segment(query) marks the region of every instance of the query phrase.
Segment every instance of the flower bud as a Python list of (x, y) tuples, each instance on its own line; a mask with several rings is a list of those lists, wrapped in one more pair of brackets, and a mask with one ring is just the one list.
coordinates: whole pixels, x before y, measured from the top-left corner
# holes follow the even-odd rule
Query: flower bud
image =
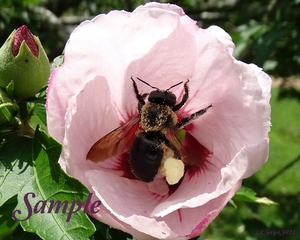
[(50, 74), (50, 65), (46, 54), (38, 38), (32, 34), (28, 28), (24, 25), (16, 30), (14, 30), (0, 49), (0, 87), (5, 88), (12, 80), (14, 83), (14, 92), (13, 90), (14, 97), (21, 99), (26, 99), (38, 93), (40, 89), (46, 85)]
[(8, 96), (5, 91), (3, 91), (0, 87), (0, 125), (2, 125), (10, 121), (7, 119), (3, 111), (5, 107), (9, 112), (11, 115), (15, 115), (13, 114), (16, 113), (16, 108), (13, 103), (13, 102)]

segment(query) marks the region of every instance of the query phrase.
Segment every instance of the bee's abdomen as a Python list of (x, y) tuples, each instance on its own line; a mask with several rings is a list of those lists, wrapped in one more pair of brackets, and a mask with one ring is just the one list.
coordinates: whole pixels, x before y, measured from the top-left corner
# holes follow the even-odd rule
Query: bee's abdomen
[(130, 151), (130, 163), (132, 170), (136, 177), (145, 182), (152, 182), (157, 173), (161, 163), (164, 153), (162, 146), (162, 133), (158, 131), (152, 131), (150, 132), (143, 132), (139, 133), (137, 137), (133, 140)]

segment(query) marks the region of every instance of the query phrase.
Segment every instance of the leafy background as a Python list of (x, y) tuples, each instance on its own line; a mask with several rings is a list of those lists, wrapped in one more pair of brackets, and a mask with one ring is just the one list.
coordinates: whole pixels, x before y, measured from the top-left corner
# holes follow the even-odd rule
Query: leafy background
[[(252, 62), (264, 68), (274, 79), (271, 102), (272, 108), (272, 128), (270, 134), (270, 154), (268, 162), (255, 175), (244, 181), (243, 185), (253, 189), (259, 197), (267, 197), (277, 203), (276, 205), (264, 205), (242, 201), (238, 199), (234, 199), (234, 204), (229, 204), (203, 234), (197, 239), (242, 239), (249, 240), (272, 239), (283, 239), (294, 240), (299, 239), (300, 233), (300, 117), (300, 84), (298, 78), (300, 70), (300, 0), (267, 0), (263, 1), (257, 0), (250, 1), (234, 0), (177, 0), (172, 1), (162, 1), (176, 4), (182, 7), (189, 16), (198, 21), (199, 26), (204, 28), (213, 25), (218, 25), (230, 33), (236, 45), (236, 57), (248, 63)], [(51, 61), (57, 56), (61, 54), (70, 33), (82, 20), (90, 19), (97, 14), (116, 9), (131, 11), (139, 5), (148, 2), (141, 0), (112, 1), (104, 0), (68, 0), (64, 1), (54, 0), (0, 0), (0, 46), (4, 42), (13, 29), (25, 24), (29, 27), (33, 34), (38, 35)], [(14, 229), (13, 239), (40, 239), (34, 233), (24, 233), (21, 227), (18, 223), (9, 220), (11, 212), (16, 207), (17, 198), (11, 198), (0, 210), (0, 239), (6, 239), (3, 233)], [(49, 157), (47, 146), (36, 145), (37, 139), (42, 138), (51, 146), (59, 149), (59, 144), (47, 136), (43, 130), (36, 130), (37, 136), (32, 140), (22, 138), (22, 144), (33, 146), (41, 153), (40, 160), (47, 161)], [(130, 235), (112, 229), (98, 222), (94, 222), (97, 230), (92, 239), (131, 239)], [(38, 105), (32, 123), (37, 122), (45, 129), (45, 113), (42, 105)], [(61, 173), (61, 181), (72, 181)], [(76, 196), (80, 199), (85, 198), (86, 193), (82, 196)], [(92, 227), (86, 231), (92, 231)], [(71, 194), (76, 195), (76, 191)]]

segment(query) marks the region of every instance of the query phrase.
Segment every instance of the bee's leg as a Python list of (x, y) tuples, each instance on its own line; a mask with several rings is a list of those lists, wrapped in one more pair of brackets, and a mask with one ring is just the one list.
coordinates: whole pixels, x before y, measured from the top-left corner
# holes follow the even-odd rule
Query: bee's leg
[(177, 159), (181, 159), (181, 155), (180, 152), (173, 143), (171, 143), (164, 135), (163, 140), (164, 142), (167, 147), (171, 149), (174, 153), (174, 157)]
[[(138, 105), (138, 109), (140, 113), (143, 106), (143, 104), (139, 102)], [(144, 100), (149, 94), (147, 93), (143, 93), (145, 94), (141, 95)]]
[(184, 88), (185, 92), (180, 103), (179, 103), (172, 108), (173, 111), (176, 111), (180, 109), (186, 102), (189, 96), (189, 92), (187, 84), (188, 84), (189, 80), (187, 80), (184, 85)]
[(145, 99), (144, 101), (145, 97), (149, 94), (145, 94), (141, 95), (138, 90), (136, 83), (132, 77), (131, 78), (131, 79), (133, 83), (133, 87), (135, 95), (138, 101), (138, 108), (140, 113), (142, 107), (145, 103)]
[(186, 125), (190, 123), (190, 121), (191, 121), (197, 118), (205, 113), (206, 113), (207, 110), (211, 107), (212, 107), (212, 104), (211, 104), (205, 108), (198, 111), (192, 114), (188, 117), (182, 118), (181, 121), (180, 121), (176, 124), (176, 128), (179, 129), (183, 128)]

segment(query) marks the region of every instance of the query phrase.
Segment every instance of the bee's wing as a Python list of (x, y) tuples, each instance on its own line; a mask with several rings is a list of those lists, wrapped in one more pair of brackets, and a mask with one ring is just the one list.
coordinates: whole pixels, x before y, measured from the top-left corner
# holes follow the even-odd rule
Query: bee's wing
[(132, 142), (136, 132), (139, 127), (140, 115), (138, 115), (119, 127), (109, 133), (100, 139), (92, 146), (87, 155), (87, 159), (92, 161), (96, 163), (96, 162), (103, 161), (114, 156), (122, 153), (127, 150), (130, 146), (131, 142)]
[(168, 137), (177, 148), (180, 151), (182, 159), (185, 163), (189, 165), (193, 165), (195, 164), (200, 166), (203, 163), (201, 162), (203, 158), (208, 152), (208, 150), (204, 147), (189, 133), (184, 130), (182, 130), (178, 131), (174, 126), (174, 128), (170, 127), (168, 134)]
[(168, 130), (170, 130), (167, 133), (167, 137), (176, 147), (180, 152), (182, 156), (180, 157), (184, 158), (186, 154), (187, 151), (186, 150), (183, 143), (184, 141), (184, 136), (181, 136), (182, 130), (177, 131), (179, 130), (174, 126), (175, 127), (170, 126)]

